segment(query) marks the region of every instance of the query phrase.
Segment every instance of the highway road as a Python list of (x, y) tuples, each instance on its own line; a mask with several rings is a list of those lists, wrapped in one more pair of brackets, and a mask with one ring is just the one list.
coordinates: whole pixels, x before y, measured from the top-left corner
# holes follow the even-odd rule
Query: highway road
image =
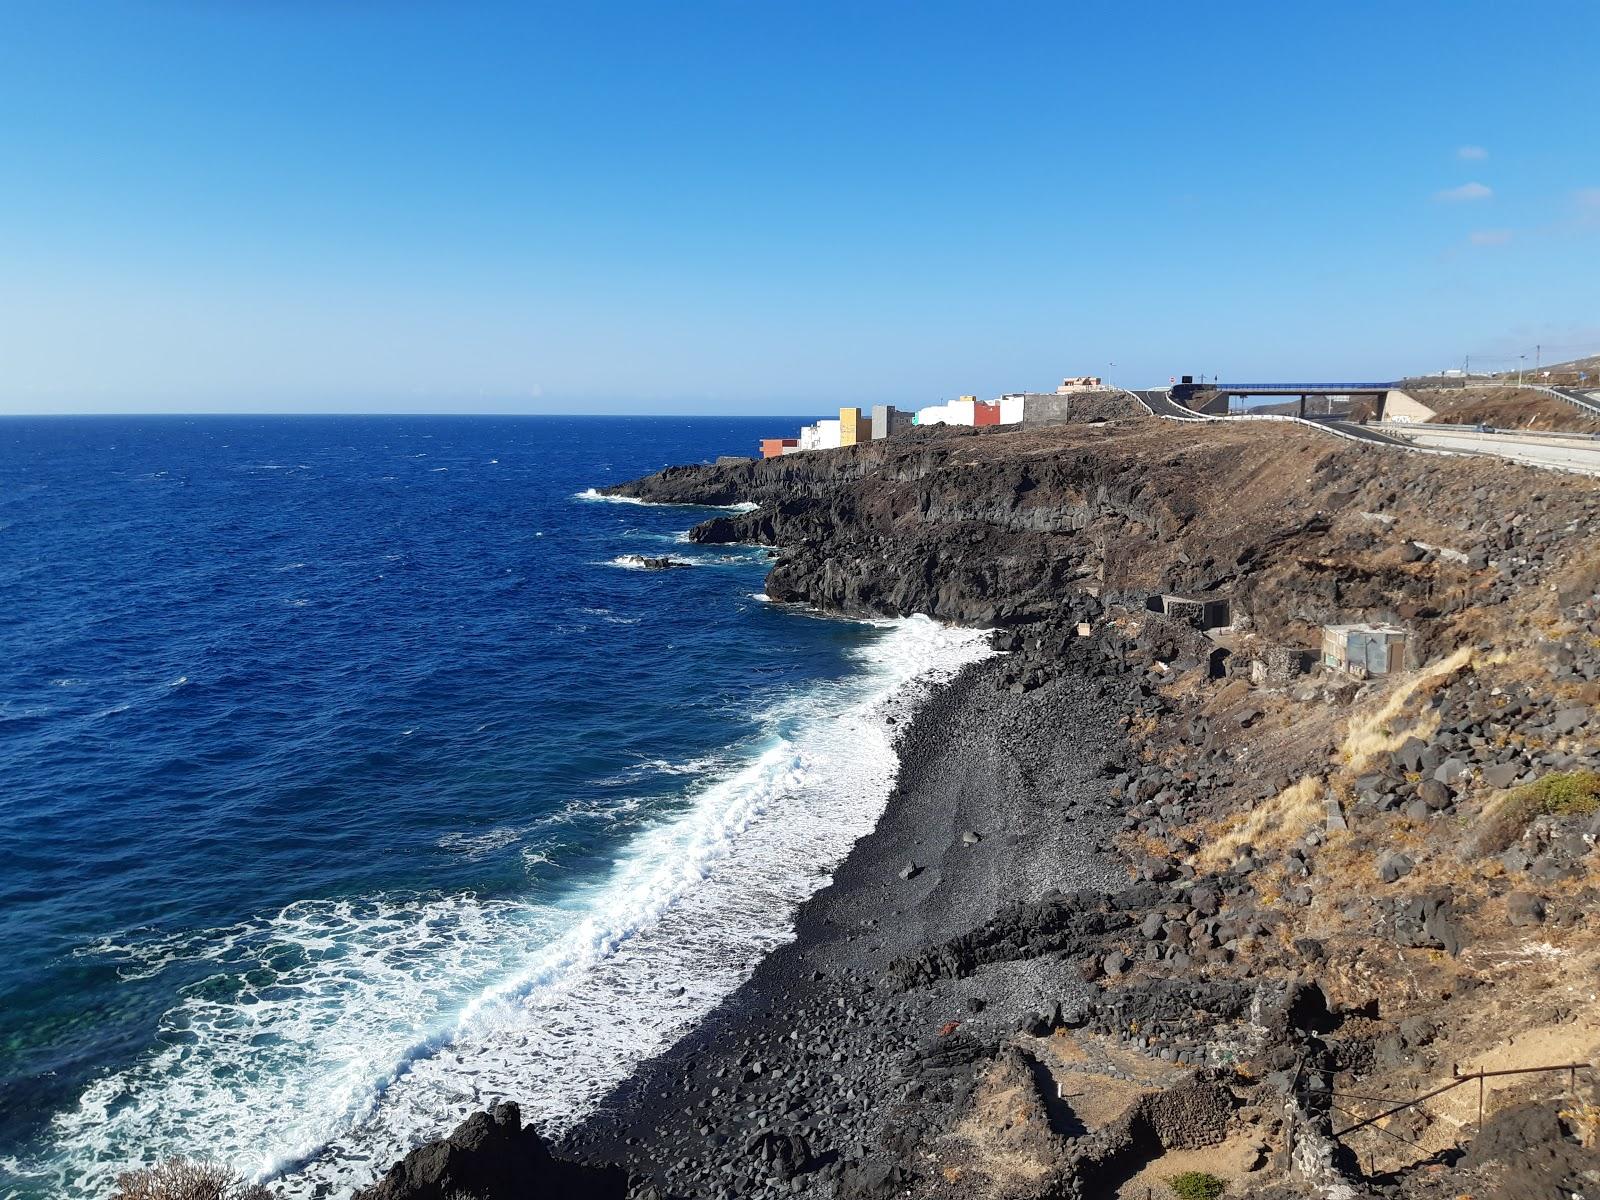
[[(1600, 438), (1528, 432), (1481, 432), (1471, 427), (1394, 423), (1364, 426), (1348, 422), (1295, 422), (1322, 428), (1331, 435), (1390, 446), (1409, 447), (1461, 454), (1492, 455), (1540, 467), (1555, 468), (1600, 476)], [(1155, 416), (1189, 422), (1252, 420), (1295, 420), (1295, 418), (1239, 415), (1225, 417), (1201, 415), (1174, 402), (1165, 390), (1138, 390), (1130, 393)]]
[(1479, 432), (1470, 428), (1393, 423), (1382, 426), (1383, 431), (1422, 447), (1471, 454), (1490, 454), (1537, 466), (1554, 467), (1600, 476), (1600, 440), (1579, 436), (1522, 432)]
[(1153, 415), (1176, 420), (1200, 422), (1207, 421), (1276, 420), (1314, 426), (1330, 434), (1355, 440), (1391, 446), (1404, 444), (1392, 435), (1350, 422), (1308, 421), (1289, 416), (1263, 414), (1209, 415), (1197, 413), (1175, 402), (1165, 390), (1140, 390), (1131, 392)]

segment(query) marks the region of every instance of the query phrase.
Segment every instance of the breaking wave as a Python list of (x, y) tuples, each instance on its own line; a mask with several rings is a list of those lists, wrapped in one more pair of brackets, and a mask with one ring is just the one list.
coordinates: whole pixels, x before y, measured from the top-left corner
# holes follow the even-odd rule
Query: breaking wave
[(749, 512), (759, 508), (757, 504), (750, 502), (741, 502), (725, 505), (669, 504), (626, 496), (604, 494), (591, 486), (575, 494), (574, 498), (578, 500), (660, 507), (683, 507), (710, 508), (732, 512)]
[(874, 824), (891, 789), (896, 765), (889, 716), (902, 721), (930, 683), (989, 653), (983, 635), (914, 618), (885, 623), (855, 652), (860, 670), (773, 701), (760, 717), (761, 737), (710, 759), (642, 762), (639, 769), (680, 776), (684, 786), (665, 810), (619, 800), (601, 814), (637, 829), (608, 871), (561, 886), (560, 857), (547, 837), (562, 813), (528, 825), (445, 837), (442, 848), (473, 857), (518, 845), (522, 863), (546, 885), (523, 898), (489, 899), (470, 894), (403, 893), (301, 902), (230, 927), (101, 939), (77, 952), (132, 979), (176, 971), (189, 980), (161, 1021), (157, 1048), (134, 1065), (98, 1078), (51, 1124), (62, 1157), (46, 1168), (57, 1190), (75, 1195), (101, 1193), (127, 1164), (199, 1147), (296, 1197), (347, 1195), (418, 1143), (496, 1099), (515, 1098), (549, 1132), (574, 1123), (639, 1061), (665, 1048), (741, 982), (763, 955), (790, 937), (793, 911)]

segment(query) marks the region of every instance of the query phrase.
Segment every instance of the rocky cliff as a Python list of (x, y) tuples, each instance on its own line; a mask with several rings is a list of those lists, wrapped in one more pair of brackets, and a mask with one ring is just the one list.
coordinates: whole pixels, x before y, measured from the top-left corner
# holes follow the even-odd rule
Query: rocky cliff
[[(1000, 630), (1002, 684), (1025, 694), (1064, 674), (1113, 677), (1133, 706), (1124, 722), (1136, 759), (1108, 777), (1132, 891), (1020, 896), (972, 930), (900, 956), (883, 973), (886, 986), (912, 995), (1019, 963), (1061, 963), (1061, 997), (1087, 981), (1095, 995), (1024, 1020), (1020, 1042), (1066, 1029), (1088, 1051), (1109, 1041), (1160, 1061), (1228, 1069), (1239, 1114), (1229, 1132), (1263, 1148), (1253, 1167), (1224, 1174), (1238, 1191), (1451, 1194), (1557, 1195), (1600, 1165), (1588, 1151), (1592, 1089), (1568, 1100), (1556, 1145), (1468, 1154), (1466, 1174), (1439, 1173), (1477, 1127), (1425, 1107), (1336, 1139), (1335, 1128), (1427, 1089), (1462, 1063), (1493, 1070), (1591, 1058), (1600, 1047), (1600, 1017), (1582, 989), (1600, 950), (1586, 910), (1600, 894), (1591, 848), (1600, 829), (1600, 549), (1600, 493), (1593, 481), (1484, 459), (1405, 453), (1281, 425), (1195, 426), (1128, 420), (1042, 430), (931, 430), (901, 439), (750, 464), (672, 469), (612, 490), (651, 501), (758, 506), (701, 523), (693, 538), (775, 546), (768, 595), (845, 614), (924, 614)], [(1077, 1195), (1106, 1183), (1087, 1142), (1048, 1128), (1035, 1141), (1038, 1176), (1022, 1183), (986, 1149), (984, 1089), (1008, 1096), (1020, 1073), (1004, 1053), (974, 1075), (973, 1112), (937, 1140), (897, 1148), (868, 1175), (919, 1195)], [(1406, 649), (1386, 676), (1319, 665), (1323, 625), (1378, 621), (1404, 629)], [(1256, 1012), (1314, 978), (1314, 1011), (1264, 1032)], [(1505, 1097), (1553, 1114), (1551, 1077), (1519, 1076)], [(1148, 1138), (1139, 1154), (1148, 1172), (1183, 1154)], [(1554, 947), (1556, 968), (1496, 970)], [(1535, 1178), (1528, 1155), (1550, 1159)]]
[[(1253, 1196), (1568, 1197), (1600, 1179), (1600, 1096), (1589, 1071), (1490, 1077), (1480, 1117), (1475, 1086), (1450, 1089), (1420, 1108), (1401, 1105), (1466, 1073), (1595, 1061), (1600, 1052), (1597, 838), (1600, 828), (1600, 491), (1592, 481), (1494, 461), (1407, 453), (1281, 425), (1184, 425), (1127, 418), (1038, 430), (926, 430), (868, 445), (749, 463), (674, 468), (609, 490), (653, 502), (756, 507), (700, 523), (694, 539), (773, 546), (769, 596), (847, 615), (923, 614), (993, 629), (1003, 655), (971, 668), (924, 706), (901, 739), (902, 775), (884, 819), (797, 917), (797, 932), (703, 1028), (644, 1069), (563, 1142), (560, 1155), (593, 1168), (584, 1186), (616, 1187), (622, 1163), (636, 1195), (992, 1199), (1162, 1195), (1175, 1178)], [(1392, 623), (1406, 638), (1386, 675), (1320, 664), (1323, 625)], [(385, 1198), (423, 1197), (461, 1151), (439, 1142), (390, 1172)], [(500, 1141), (540, 1171), (569, 1169), (504, 1122), (455, 1135)], [(497, 1176), (484, 1198), (535, 1193)]]

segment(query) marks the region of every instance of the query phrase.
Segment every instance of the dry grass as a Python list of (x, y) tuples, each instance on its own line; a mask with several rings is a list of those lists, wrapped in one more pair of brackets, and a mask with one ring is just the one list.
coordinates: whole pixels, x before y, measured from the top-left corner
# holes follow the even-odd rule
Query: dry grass
[(175, 1157), (157, 1166), (126, 1172), (119, 1176), (111, 1200), (271, 1200), (273, 1194), (264, 1186), (247, 1182), (235, 1172), (218, 1164)]
[(1326, 820), (1323, 782), (1316, 777), (1308, 775), (1246, 813), (1230, 818), (1208, 839), (1195, 857), (1196, 865), (1213, 869), (1230, 864), (1245, 845), (1258, 848), (1283, 845), (1313, 828), (1320, 828)]
[(1342, 748), (1342, 757), (1353, 772), (1359, 772), (1380, 756), (1394, 751), (1409, 737), (1416, 736), (1425, 740), (1437, 729), (1439, 722), (1437, 713), (1430, 711), (1414, 723), (1400, 720), (1401, 715), (1415, 697), (1473, 662), (1472, 646), (1462, 646), (1448, 656), (1426, 667), (1391, 690), (1381, 705), (1372, 712), (1351, 717)]

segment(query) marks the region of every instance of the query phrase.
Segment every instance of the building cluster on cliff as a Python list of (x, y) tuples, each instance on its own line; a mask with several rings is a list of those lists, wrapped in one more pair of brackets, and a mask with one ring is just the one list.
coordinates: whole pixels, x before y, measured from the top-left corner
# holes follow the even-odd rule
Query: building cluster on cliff
[(836, 448), (889, 437), (916, 426), (943, 424), (980, 427), (1008, 424), (1043, 423), (1068, 419), (1068, 406), (1073, 395), (1101, 390), (1103, 381), (1097, 376), (1068, 377), (1053, 393), (1010, 393), (986, 402), (969, 395), (909, 412), (892, 405), (874, 405), (867, 414), (858, 407), (841, 407), (837, 418), (823, 419), (802, 428), (796, 437), (773, 437), (760, 440), (762, 458), (772, 458), (804, 451)]

